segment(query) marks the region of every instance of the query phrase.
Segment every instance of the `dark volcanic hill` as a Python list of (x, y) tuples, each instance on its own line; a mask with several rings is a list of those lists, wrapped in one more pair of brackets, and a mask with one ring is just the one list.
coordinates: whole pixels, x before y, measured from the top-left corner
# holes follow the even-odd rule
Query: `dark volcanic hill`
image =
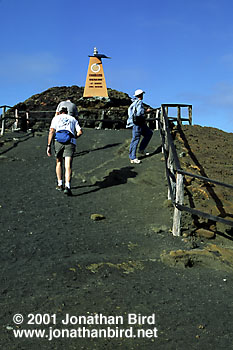
[(109, 98), (83, 98), (84, 87), (74, 85), (72, 86), (52, 87), (41, 93), (32, 96), (22, 103), (30, 110), (55, 110), (59, 102), (67, 99), (71, 99), (78, 107), (79, 109), (88, 108), (106, 108), (113, 107), (117, 108), (122, 107), (128, 107), (131, 102), (131, 98), (125, 93), (114, 90), (109, 88), (108, 90)]
[[(103, 118), (109, 121), (104, 123), (103, 127), (114, 128), (120, 128), (124, 127), (127, 117), (127, 109), (131, 103), (131, 99), (128, 94), (111, 89), (108, 89), (109, 98), (96, 97), (90, 98), (83, 98), (84, 87), (73, 86), (52, 87), (41, 93), (36, 94), (24, 101), (14, 106), (8, 113), (13, 114), (16, 108), (22, 115), (26, 111), (30, 112), (31, 126), (35, 125), (32, 119), (37, 119), (37, 126), (43, 127), (43, 121), (49, 120), (50, 121), (54, 113), (59, 102), (69, 99), (77, 105), (79, 112), (79, 118), (82, 126), (95, 127), (100, 123), (95, 120), (103, 119)], [(113, 119), (118, 120), (117, 124), (112, 122)]]
[(114, 129), (124, 128), (127, 120), (127, 110), (132, 101), (129, 95), (125, 93), (109, 88), (108, 89), (109, 98), (96, 97), (90, 98), (84, 98), (83, 95), (84, 87), (80, 87), (76, 85), (72, 86), (52, 87), (43, 92), (34, 95), (22, 102), (14, 106), (8, 113), (13, 115), (16, 108), (23, 115), (25, 115), (25, 111), (28, 111), (30, 115), (30, 122), (32, 127), (38, 126), (43, 128), (48, 126), (48, 124), (53, 116), (59, 102), (69, 99), (77, 105), (79, 113), (79, 120), (82, 126), (91, 127), (98, 127), (101, 119), (106, 119), (102, 124), (102, 128), (116, 128)]

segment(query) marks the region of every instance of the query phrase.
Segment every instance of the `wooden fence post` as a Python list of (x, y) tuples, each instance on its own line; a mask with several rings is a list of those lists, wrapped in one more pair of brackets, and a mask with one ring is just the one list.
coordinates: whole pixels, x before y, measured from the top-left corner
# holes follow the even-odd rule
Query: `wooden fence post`
[(156, 117), (157, 119), (155, 125), (156, 123), (156, 130), (160, 129), (159, 128), (159, 119), (158, 121), (159, 117), (159, 109), (156, 109)]
[(181, 121), (181, 107), (179, 106), (177, 106), (177, 121), (180, 125)]
[[(183, 204), (184, 192), (183, 179), (183, 175), (181, 174), (177, 174), (176, 185), (176, 203)], [(181, 212), (179, 209), (175, 208), (174, 210), (173, 223), (173, 227), (172, 232), (174, 236), (180, 236), (181, 234)]]
[[(105, 116), (105, 110), (103, 110), (101, 111), (101, 115), (100, 119), (103, 120), (104, 120)], [(99, 124), (98, 129), (102, 129), (103, 128), (103, 124), (102, 120)]]
[[(168, 188), (168, 200), (172, 200), (170, 199), (174, 198), (176, 184), (174, 180), (175, 179), (174, 164), (173, 166), (174, 158), (171, 149), (169, 149), (169, 153), (167, 161), (167, 167), (169, 171), (169, 180), (171, 185), (171, 189), (169, 185)], [(170, 192), (171, 190), (172, 192), (172, 193)]]
[(26, 112), (26, 127), (28, 131), (30, 125), (29, 112)]
[(1, 132), (1, 136), (4, 135), (5, 127), (5, 120), (6, 110), (6, 106), (3, 106), (2, 122)]
[[(163, 105), (161, 105), (160, 121), (160, 131), (161, 137), (163, 140), (164, 128), (164, 118), (163, 116), (164, 112)], [(162, 153), (164, 153), (164, 147), (162, 142)]]
[(19, 116), (18, 109), (16, 109), (15, 112), (15, 129), (18, 129), (19, 121)]
[(19, 110), (15, 109), (15, 121), (12, 127), (12, 131), (16, 131), (18, 129), (18, 125), (19, 119), (18, 111)]
[[(172, 162), (171, 160), (172, 156), (170, 149), (169, 152), (167, 162), (167, 167), (170, 173), (171, 172), (173, 171)], [(170, 187), (168, 185), (168, 200), (171, 200), (172, 199), (172, 195), (170, 191)], [(171, 183), (171, 178), (169, 173), (169, 180)]]
[(189, 124), (192, 125), (192, 106), (189, 106), (188, 108), (189, 120)]
[[(166, 124), (164, 114), (163, 116), (163, 123), (165, 139), (165, 150), (167, 153), (168, 155), (169, 147), (168, 142), (168, 138), (166, 128)], [(166, 118), (168, 121), (168, 107), (165, 107), (165, 112)]]

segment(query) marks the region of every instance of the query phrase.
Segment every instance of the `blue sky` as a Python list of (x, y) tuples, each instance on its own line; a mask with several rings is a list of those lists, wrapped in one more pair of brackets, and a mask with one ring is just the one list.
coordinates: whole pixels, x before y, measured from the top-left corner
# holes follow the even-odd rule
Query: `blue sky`
[(54, 86), (69, 86), (74, 85), (85, 86), (89, 57), (96, 45), (99, 52), (111, 57), (111, 60), (103, 59), (104, 71), (108, 87), (133, 95), (135, 89), (140, 88), (146, 91), (145, 102), (156, 108), (163, 103), (185, 103), (193, 105), (193, 118), (195, 124), (216, 127), (228, 132), (233, 132), (233, 2), (229, 0), (134, 0), (102, 1), (60, 0), (0, 0), (1, 25), (0, 38), (1, 47), (0, 56), (0, 105), (13, 105)]

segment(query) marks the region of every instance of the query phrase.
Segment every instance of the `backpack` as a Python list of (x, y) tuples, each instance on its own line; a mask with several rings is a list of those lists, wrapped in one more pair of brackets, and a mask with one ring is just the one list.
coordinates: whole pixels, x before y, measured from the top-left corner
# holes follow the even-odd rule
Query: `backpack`
[(143, 115), (139, 115), (138, 117), (137, 112), (137, 104), (136, 102), (132, 116), (133, 120), (133, 123), (138, 126), (142, 126), (145, 122), (145, 119)]
[(60, 143), (68, 143), (71, 139), (72, 135), (71, 134), (68, 130), (61, 130), (57, 132), (56, 133), (56, 140)]

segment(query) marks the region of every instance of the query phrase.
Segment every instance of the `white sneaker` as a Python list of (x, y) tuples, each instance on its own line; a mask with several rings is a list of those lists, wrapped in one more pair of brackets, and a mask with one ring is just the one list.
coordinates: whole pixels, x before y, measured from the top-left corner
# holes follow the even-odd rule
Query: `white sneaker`
[(132, 164), (137, 164), (141, 163), (141, 160), (140, 160), (136, 158), (132, 160), (131, 158), (130, 163)]

